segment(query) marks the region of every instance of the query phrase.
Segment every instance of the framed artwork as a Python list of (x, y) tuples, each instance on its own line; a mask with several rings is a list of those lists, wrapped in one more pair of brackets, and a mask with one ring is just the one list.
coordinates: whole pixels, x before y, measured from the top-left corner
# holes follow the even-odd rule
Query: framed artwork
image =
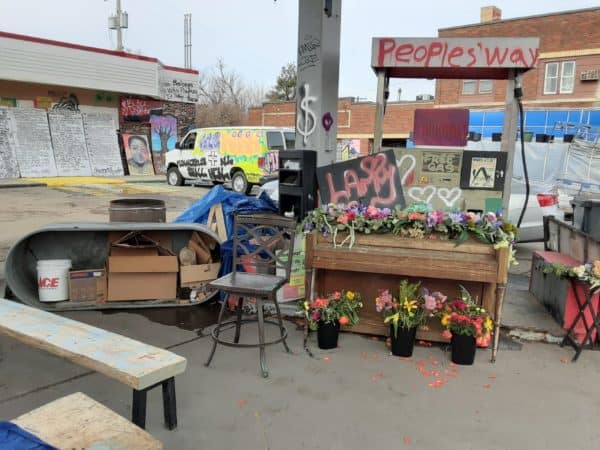
[(504, 186), (506, 171), (507, 154), (505, 152), (493, 151), (463, 151), (463, 157), (460, 184), (460, 189), (469, 189), (501, 191)]

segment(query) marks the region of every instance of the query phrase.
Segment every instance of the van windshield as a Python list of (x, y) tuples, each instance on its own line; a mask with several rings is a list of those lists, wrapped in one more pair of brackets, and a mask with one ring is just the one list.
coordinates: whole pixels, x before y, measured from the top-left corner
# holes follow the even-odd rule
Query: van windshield
[(284, 132), (286, 147), (286, 149), (294, 149), (295, 147), (295, 133), (293, 132)]

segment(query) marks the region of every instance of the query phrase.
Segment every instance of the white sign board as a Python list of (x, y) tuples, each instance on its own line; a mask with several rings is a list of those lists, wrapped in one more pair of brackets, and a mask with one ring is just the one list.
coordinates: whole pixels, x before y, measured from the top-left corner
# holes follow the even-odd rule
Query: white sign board
[(46, 110), (40, 109), (30, 109), (14, 108), (12, 111), (16, 127), (17, 159), (20, 171), (22, 177), (55, 177), (58, 175), (55, 163), (49, 129), (47, 114)]
[(189, 73), (160, 70), (159, 75), (159, 93), (160, 97), (166, 100), (190, 103), (197, 103), (199, 99), (199, 84), (198, 75)]
[(111, 115), (99, 113), (83, 113), (83, 121), (87, 148), (93, 176), (122, 176), (124, 173), (118, 141), (115, 123)]
[(14, 138), (15, 130), (14, 122), (11, 112), (10, 112), (12, 108), (0, 107), (0, 179), (5, 178), (17, 178), (20, 176), (16, 157), (16, 146)]
[(86, 145), (83, 124), (82, 114), (78, 111), (58, 110), (53, 110), (48, 113), (49, 122), (52, 142), (57, 169), (59, 176), (91, 176), (92, 173)]

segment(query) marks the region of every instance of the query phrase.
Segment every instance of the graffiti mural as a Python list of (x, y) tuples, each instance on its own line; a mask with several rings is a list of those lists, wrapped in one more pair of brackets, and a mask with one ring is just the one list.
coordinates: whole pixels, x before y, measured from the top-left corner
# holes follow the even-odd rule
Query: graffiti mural
[(172, 115), (150, 115), (151, 133), (151, 141), (152, 157), (155, 173), (161, 175), (166, 173), (165, 162), (165, 156), (166, 152), (174, 149), (177, 141), (177, 119)]
[(73, 93), (71, 93), (66, 96), (61, 97), (61, 99), (51, 108), (54, 110), (62, 110), (79, 111), (79, 102), (78, 97)]
[(149, 148), (146, 136), (140, 135), (123, 134), (122, 136), (130, 175), (154, 175), (154, 171)]
[(338, 157), (338, 161), (343, 161), (355, 158), (360, 156), (360, 139), (343, 139), (338, 141), (337, 146)]
[(119, 110), (120, 114), (120, 122), (145, 122), (149, 120), (150, 112), (153, 109), (157, 109), (162, 106), (161, 102), (152, 100), (141, 99), (137, 98), (121, 97), (120, 100), (120, 106)]

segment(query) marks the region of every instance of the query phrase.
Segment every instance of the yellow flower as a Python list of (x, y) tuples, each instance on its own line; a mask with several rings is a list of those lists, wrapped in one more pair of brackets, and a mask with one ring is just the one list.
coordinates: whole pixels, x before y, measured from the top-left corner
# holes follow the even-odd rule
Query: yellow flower
[(406, 300), (404, 300), (403, 305), (402, 305), (404, 309), (410, 313), (412, 313), (412, 311), (417, 309), (417, 301), (415, 300), (410, 300), (412, 301)]
[(346, 296), (349, 300), (353, 300), (355, 296), (355, 295), (352, 291), (348, 291), (346, 292)]
[(304, 304), (304, 309), (307, 310), (309, 309), (309, 305), (308, 301), (305, 301)]
[(600, 260), (596, 260), (595, 262), (594, 260), (593, 266), (592, 273), (596, 276), (600, 277)]
[(441, 323), (443, 326), (447, 326), (450, 322), (450, 318), (451, 318), (450, 314), (445, 314), (442, 316)]
[(505, 248), (509, 247), (509, 242), (507, 241), (500, 241), (493, 246), (496, 250), (501, 248)]
[(493, 322), (489, 316), (485, 319), (484, 324), (484, 328), (489, 331), (491, 331), (493, 326)]

